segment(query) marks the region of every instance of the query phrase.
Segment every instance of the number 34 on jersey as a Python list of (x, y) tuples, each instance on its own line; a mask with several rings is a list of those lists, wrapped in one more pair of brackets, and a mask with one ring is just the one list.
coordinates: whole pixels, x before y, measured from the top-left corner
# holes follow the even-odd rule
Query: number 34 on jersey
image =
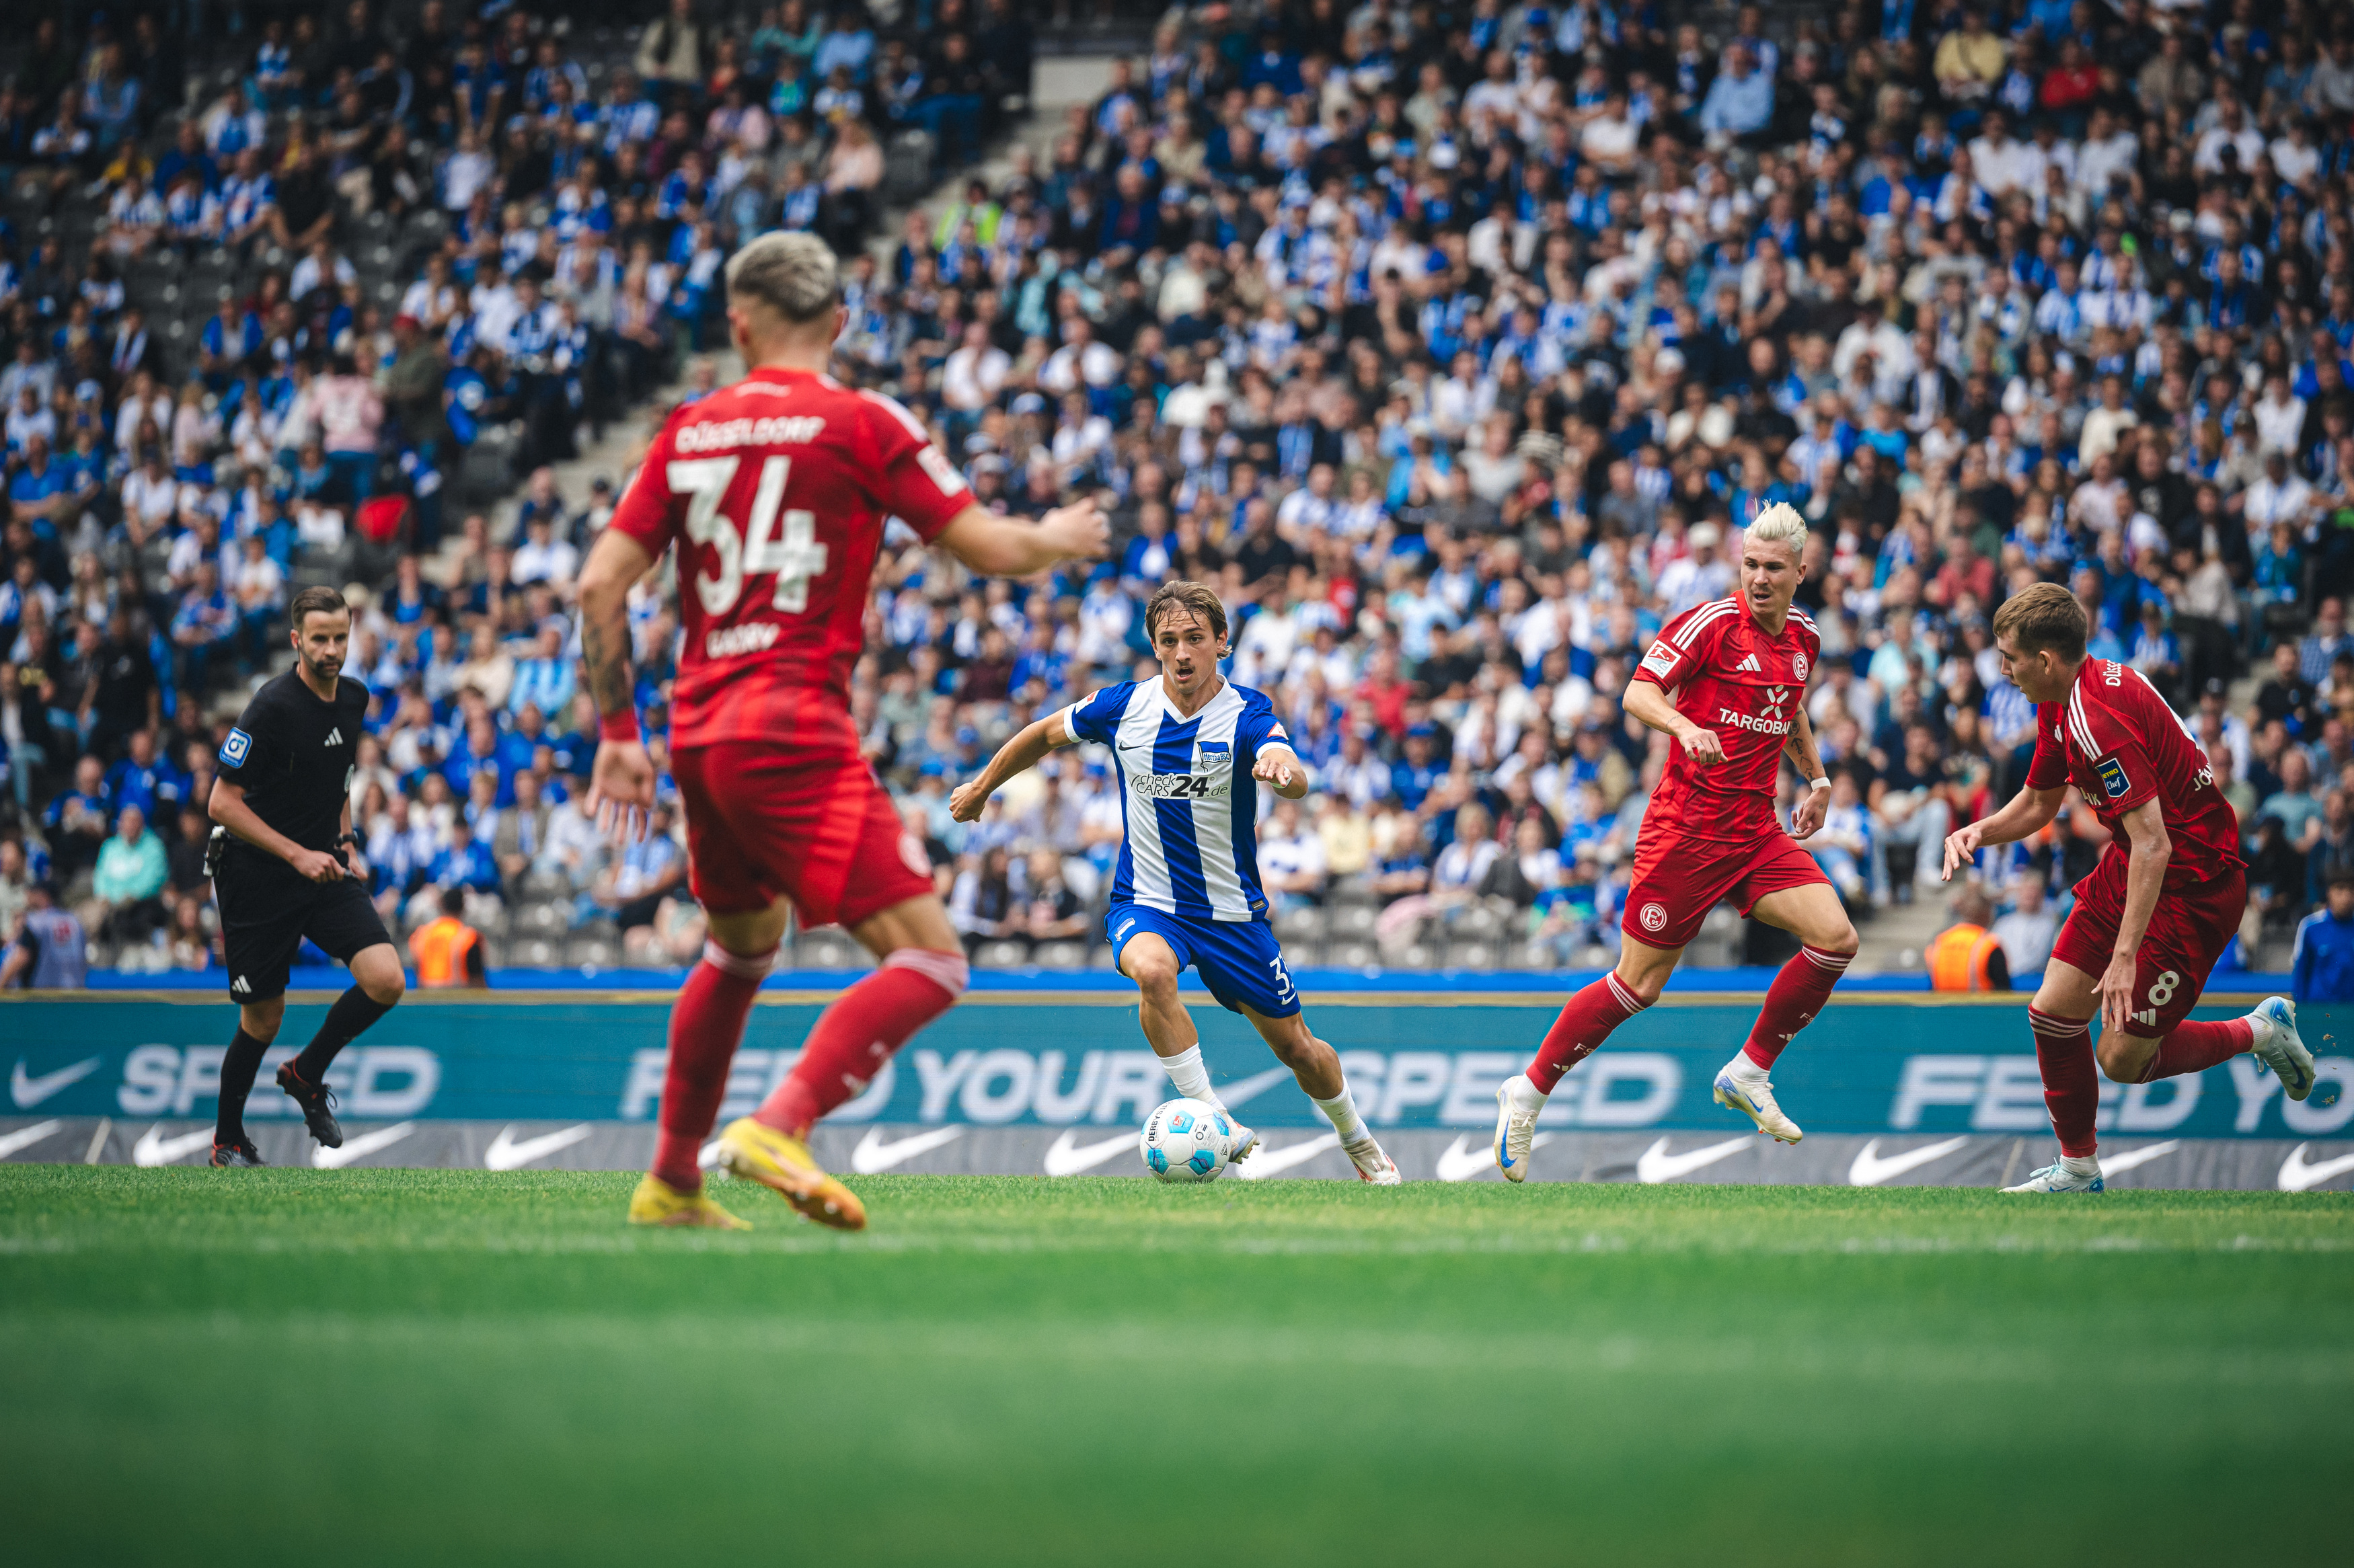
[(886, 517), (898, 517), (928, 543), (973, 499), (960, 475), (929, 442), (921, 424), (892, 400), (809, 372), (761, 366), (737, 384), (678, 410), (653, 442), (616, 511), (611, 525), (657, 556), (676, 546), (684, 641), (671, 713), (673, 747), (752, 739), (772, 744), (817, 722), (807, 698), (839, 712), (838, 728), (847, 734), (848, 679), (862, 645), (866, 592)]

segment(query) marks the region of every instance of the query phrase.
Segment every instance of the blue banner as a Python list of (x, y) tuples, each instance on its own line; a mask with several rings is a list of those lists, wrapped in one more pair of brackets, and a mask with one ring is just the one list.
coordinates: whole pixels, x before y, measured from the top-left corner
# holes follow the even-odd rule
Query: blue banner
[[(352, 1120), (652, 1121), (661, 1096), (668, 999), (573, 994), (460, 1001), (415, 995), (342, 1054), (330, 1078)], [(837, 1119), (907, 1124), (1132, 1127), (1172, 1091), (1139, 1031), (1134, 1007), (1095, 997), (1043, 999), (976, 995), (924, 1032)], [(1812, 1133), (2039, 1133), (2048, 1127), (2023, 1001), (1951, 1002), (1889, 998), (1834, 1003), (1783, 1056), (1774, 1076), (1782, 1105)], [(189, 1000), (90, 995), (0, 1002), (0, 1058), (10, 1062), (8, 1114), (23, 1117), (210, 1118), (223, 1048), (237, 1026), (233, 1006)], [(1384, 996), (1310, 1001), (1310, 1026), (1339, 1051), (1361, 1110), (1378, 1127), (1470, 1129), (1492, 1125), (1495, 1085), (1524, 1064), (1556, 1013), (1552, 1000)], [(1551, 1098), (1541, 1126), (1583, 1130), (1723, 1129), (1729, 1115), (1711, 1101), (1712, 1075), (1748, 1034), (1756, 1002), (1671, 998), (1624, 1024)], [(2337, 1137), (2354, 1118), (2354, 1062), (2329, 1037), (2354, 1023), (2354, 1010), (2312, 1007), (2299, 1020), (2322, 1079), (2306, 1103), (2290, 1102), (2246, 1054), (2196, 1076), (2102, 1088), (2104, 1130), (2221, 1139)], [(1245, 1022), (1211, 1005), (1196, 1005), (1204, 1057), (1228, 1103), (1257, 1127), (1314, 1128), (1321, 1118)], [(823, 997), (762, 998), (731, 1074), (723, 1117), (748, 1112), (790, 1071)], [(292, 1117), (269, 1076), (318, 1026), (323, 1005), (292, 1004), (247, 1116)], [(2237, 1005), (2200, 1009), (2200, 1017), (2234, 1017)]]

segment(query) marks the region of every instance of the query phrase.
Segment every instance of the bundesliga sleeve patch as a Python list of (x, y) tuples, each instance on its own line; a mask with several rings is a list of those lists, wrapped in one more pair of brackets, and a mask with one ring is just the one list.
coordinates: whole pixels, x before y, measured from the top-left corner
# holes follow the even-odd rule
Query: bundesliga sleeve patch
[(218, 758), (224, 765), (234, 768), (243, 766), (249, 755), (252, 742), (250, 736), (240, 728), (233, 728), (219, 748)]
[(2132, 786), (2129, 779), (2118, 759), (2111, 757), (2100, 760), (2095, 766), (2096, 776), (2111, 800), (2122, 799), (2131, 791)]
[(1641, 667), (1661, 675), (1669, 673), (1676, 664), (1678, 657), (1677, 651), (1662, 637), (1655, 641), (1641, 662)]

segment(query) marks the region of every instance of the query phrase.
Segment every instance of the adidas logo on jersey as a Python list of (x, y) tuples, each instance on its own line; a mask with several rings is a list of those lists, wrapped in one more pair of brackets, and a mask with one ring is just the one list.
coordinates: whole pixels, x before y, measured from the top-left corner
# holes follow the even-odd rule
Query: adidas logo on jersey
[(1753, 653), (1745, 656), (1736, 667), (1736, 673), (1762, 673), (1762, 666), (1756, 656)]
[(331, 730), (323, 744), (330, 747), (344, 744), (338, 726)]

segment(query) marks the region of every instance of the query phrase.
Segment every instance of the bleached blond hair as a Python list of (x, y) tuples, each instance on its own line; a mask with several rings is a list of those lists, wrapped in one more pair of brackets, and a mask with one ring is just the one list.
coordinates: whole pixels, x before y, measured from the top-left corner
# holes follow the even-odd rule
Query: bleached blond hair
[(725, 274), (728, 292), (733, 299), (759, 301), (793, 323), (808, 323), (829, 316), (842, 297), (836, 257), (823, 240), (806, 233), (776, 231), (759, 236), (738, 249), (726, 265)]
[(1796, 508), (1786, 503), (1777, 503), (1766, 509), (1745, 532), (1744, 544), (1751, 542), (1776, 543), (1785, 546), (1795, 558), (1802, 555), (1809, 533), (1805, 518)]

